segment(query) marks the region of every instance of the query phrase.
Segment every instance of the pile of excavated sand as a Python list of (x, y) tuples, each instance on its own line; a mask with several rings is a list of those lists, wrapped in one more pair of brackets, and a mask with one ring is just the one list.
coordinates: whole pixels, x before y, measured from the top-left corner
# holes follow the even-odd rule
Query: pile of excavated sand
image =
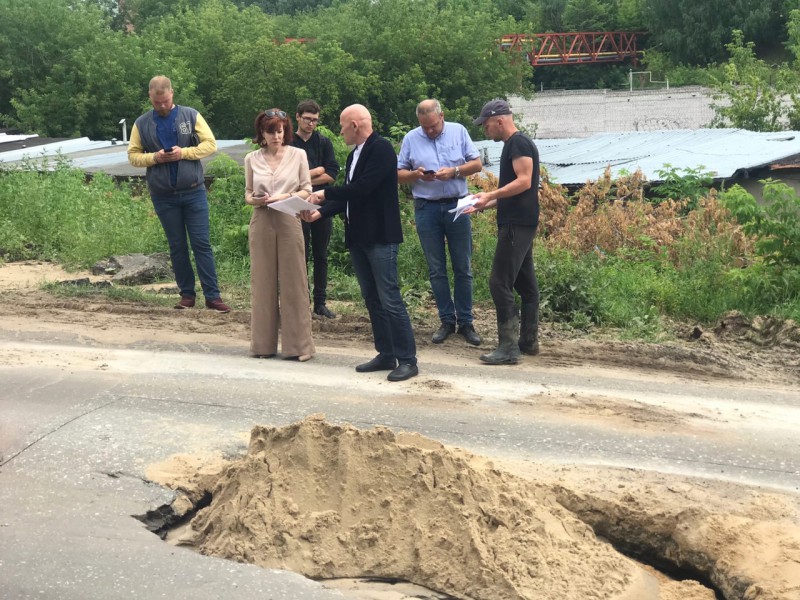
[(213, 483), (211, 504), (197, 513), (181, 542), (196, 546), (202, 553), (273, 568), (289, 569), (314, 579), (370, 576), (402, 579), (461, 598), (476, 600), (584, 600), (588, 599), (643, 600), (659, 598), (657, 579), (595, 537), (591, 529), (554, 501), (551, 492), (495, 468), (489, 462), (413, 434), (395, 434), (382, 426), (368, 431), (329, 424), (316, 415), (282, 428), (254, 427), (247, 455), (224, 468)]

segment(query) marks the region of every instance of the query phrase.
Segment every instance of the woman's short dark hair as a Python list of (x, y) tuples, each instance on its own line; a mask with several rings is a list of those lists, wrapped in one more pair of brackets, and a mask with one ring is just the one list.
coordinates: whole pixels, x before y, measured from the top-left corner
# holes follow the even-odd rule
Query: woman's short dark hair
[(263, 136), (264, 133), (273, 133), (283, 125), (283, 144), (288, 146), (292, 142), (294, 133), (291, 119), (287, 113), (278, 108), (273, 108), (260, 112), (256, 117), (254, 126), (255, 130), (255, 136), (252, 142), (262, 147), (266, 146)]

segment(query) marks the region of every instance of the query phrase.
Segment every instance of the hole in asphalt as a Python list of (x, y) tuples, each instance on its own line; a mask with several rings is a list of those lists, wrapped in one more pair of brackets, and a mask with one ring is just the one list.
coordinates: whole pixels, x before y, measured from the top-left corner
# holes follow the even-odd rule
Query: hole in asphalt
[[(188, 546), (204, 554), (291, 571), (319, 581), (351, 579), (394, 584), (411, 582), (428, 590), (406, 598), (508, 600), (658, 599), (664, 585), (683, 600), (725, 599), (708, 584), (709, 578), (631, 543), (616, 539), (612, 527), (598, 533), (564, 506), (552, 489), (497, 469), (490, 461), (414, 434), (396, 433), (382, 427), (366, 430), (328, 424), (322, 417), (314, 416), (282, 428), (254, 426), (246, 456), (231, 461), (215, 473), (174, 484), (197, 500), (188, 510), (162, 506), (136, 518), (164, 539), (170, 531), (178, 532), (170, 543)], [(622, 555), (611, 543), (636, 559), (676, 578), (669, 581)]]
[(204, 491), (198, 502), (192, 506), (192, 508), (183, 515), (177, 514), (172, 504), (168, 504), (162, 505), (155, 509), (149, 511), (143, 515), (132, 515), (137, 519), (143, 523), (148, 530), (158, 535), (161, 539), (165, 539), (170, 531), (188, 523), (196, 514), (200, 510), (210, 505), (212, 501), (212, 494), (208, 491)]

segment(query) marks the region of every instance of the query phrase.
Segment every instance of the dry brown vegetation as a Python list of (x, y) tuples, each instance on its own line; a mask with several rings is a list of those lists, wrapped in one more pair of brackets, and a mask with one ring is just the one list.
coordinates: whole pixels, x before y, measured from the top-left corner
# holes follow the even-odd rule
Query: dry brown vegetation
[[(609, 168), (598, 181), (589, 181), (571, 197), (565, 187), (551, 181), (546, 171), (542, 173), (540, 194), (540, 234), (545, 246), (551, 249), (567, 250), (576, 256), (592, 253), (603, 255), (615, 254), (622, 248), (655, 252), (663, 255), (677, 267), (685, 261), (714, 256), (726, 256), (741, 265), (752, 251), (754, 239), (744, 232), (728, 210), (721, 205), (713, 188), (699, 201), (696, 209), (687, 211), (687, 201), (669, 199), (654, 203), (645, 197), (646, 179), (640, 171), (613, 179)], [(483, 190), (497, 189), (497, 179), (491, 174), (471, 178), (470, 183)]]

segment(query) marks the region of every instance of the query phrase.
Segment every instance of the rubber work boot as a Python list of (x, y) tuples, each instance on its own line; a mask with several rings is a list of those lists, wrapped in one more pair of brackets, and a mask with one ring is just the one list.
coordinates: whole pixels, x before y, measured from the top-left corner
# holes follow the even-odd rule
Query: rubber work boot
[(502, 322), (498, 316), (498, 333), (499, 343), (498, 348), (488, 354), (482, 355), (478, 358), (485, 363), (493, 365), (510, 365), (517, 364), (521, 356), (517, 340), (519, 329), (519, 318), (516, 313)]
[(519, 338), (519, 348), (522, 353), (535, 356), (539, 354), (538, 331), (538, 305), (534, 303), (523, 303), (521, 309), (520, 331)]

